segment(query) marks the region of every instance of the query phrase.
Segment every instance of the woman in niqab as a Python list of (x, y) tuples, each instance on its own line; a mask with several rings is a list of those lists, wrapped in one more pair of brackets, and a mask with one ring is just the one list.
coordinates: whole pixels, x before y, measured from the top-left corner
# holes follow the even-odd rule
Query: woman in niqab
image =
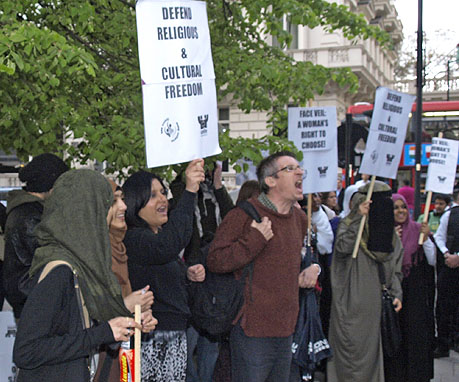
[[(390, 187), (376, 180), (372, 201), (364, 201), (370, 185), (361, 186), (352, 199), (352, 210), (340, 223), (336, 239), (331, 269), (332, 301), (329, 336), (329, 341), (334, 354), (327, 366), (328, 382), (384, 382), (383, 354), (381, 340), (381, 311), (382, 289), (378, 274), (378, 262), (383, 265), (387, 286), (394, 300), (396, 310), (400, 310), (402, 295), (400, 283), (401, 276), (402, 249), (400, 240), (394, 229), (393, 206)], [(352, 258), (353, 251), (362, 215), (368, 216), (356, 258)]]

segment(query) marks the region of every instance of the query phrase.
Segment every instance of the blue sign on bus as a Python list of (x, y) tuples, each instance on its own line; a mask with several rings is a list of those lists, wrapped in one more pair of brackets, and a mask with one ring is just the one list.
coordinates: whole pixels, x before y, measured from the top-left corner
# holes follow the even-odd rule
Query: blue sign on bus
[[(403, 161), (403, 166), (415, 166), (415, 144), (410, 143), (404, 145)], [(429, 162), (431, 147), (431, 143), (423, 143), (421, 147), (421, 166), (428, 166)], [(459, 157), (458, 159), (458, 165), (459, 163)]]

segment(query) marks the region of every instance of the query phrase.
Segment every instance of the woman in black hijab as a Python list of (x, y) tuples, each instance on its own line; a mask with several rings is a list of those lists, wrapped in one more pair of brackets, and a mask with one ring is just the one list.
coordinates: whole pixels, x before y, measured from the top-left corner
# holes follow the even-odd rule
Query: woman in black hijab
[(92, 355), (98, 351), (99, 346), (129, 340), (135, 327), (140, 328), (124, 304), (120, 286), (111, 269), (111, 254), (107, 221), (107, 215), (113, 200), (111, 186), (103, 176), (91, 170), (72, 170), (61, 176), (55, 184), (53, 192), (45, 205), (41, 223), (37, 226), (36, 233), (40, 246), (36, 251), (30, 271), (31, 276), (37, 279), (51, 262), (58, 261), (68, 263), (55, 266), (34, 288), (27, 301), (20, 319), (13, 355), (14, 362), (20, 368), (18, 382), (35, 381), (56, 381), (76, 382), (89, 381), (95, 367), (91, 367)]

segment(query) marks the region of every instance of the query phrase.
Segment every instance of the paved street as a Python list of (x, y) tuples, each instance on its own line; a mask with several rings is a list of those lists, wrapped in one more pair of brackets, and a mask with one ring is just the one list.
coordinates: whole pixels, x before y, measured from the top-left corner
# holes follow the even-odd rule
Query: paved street
[(444, 358), (436, 359), (435, 362), (434, 368), (435, 374), (435, 378), (431, 381), (436, 382), (459, 382), (459, 353), (450, 350), (450, 358)]

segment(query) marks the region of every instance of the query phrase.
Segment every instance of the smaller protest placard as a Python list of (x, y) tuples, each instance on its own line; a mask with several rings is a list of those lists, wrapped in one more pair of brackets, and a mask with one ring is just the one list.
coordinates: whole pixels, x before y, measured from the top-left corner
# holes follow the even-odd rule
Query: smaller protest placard
[(370, 131), (366, 143), (366, 147), (359, 172), (382, 177), (396, 179), (397, 172), (405, 139), (409, 116), (415, 96), (403, 93), (383, 87), (379, 87), (376, 91), (374, 109), (370, 127)]
[(1, 369), (0, 378), (0, 382), (7, 382), (16, 381), (17, 377), (18, 369), (14, 364), (12, 358), (14, 342), (15, 341), (17, 328), (12, 311), (2, 311), (0, 314), (0, 371)]
[(288, 139), (294, 143), (297, 148), (303, 152), (303, 158), (302, 165), (304, 169), (303, 184), (303, 193), (309, 193), (333, 191), (337, 189), (337, 171), (338, 167), (337, 146), (337, 118), (336, 107), (314, 107), (308, 108), (296, 107), (288, 108)]
[(452, 193), (454, 187), (458, 157), (458, 141), (454, 140), (439, 138), (433, 138), (430, 154), (426, 185), (426, 191), (429, 191), (448, 194)]

